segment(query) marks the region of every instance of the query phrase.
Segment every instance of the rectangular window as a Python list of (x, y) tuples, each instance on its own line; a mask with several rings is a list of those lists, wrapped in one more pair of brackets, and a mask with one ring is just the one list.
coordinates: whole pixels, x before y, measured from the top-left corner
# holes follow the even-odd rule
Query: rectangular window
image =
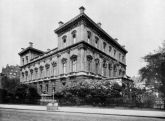
[(87, 31), (88, 36), (87, 34), (88, 43), (90, 43), (91, 36), (91, 32), (89, 31)]
[(122, 57), (122, 61), (124, 62), (124, 54)]
[(95, 37), (95, 47), (98, 48), (98, 44), (99, 38), (97, 37)]
[(26, 56), (26, 61), (28, 64), (28, 56)]
[(67, 36), (63, 36), (62, 38), (64, 47), (66, 47), (66, 42)]
[(73, 38), (73, 42), (75, 45), (76, 41), (76, 37)]
[(24, 58), (22, 58), (22, 65), (24, 65)]
[(103, 49), (104, 53), (106, 49), (106, 44), (107, 43), (103, 42)]
[(55, 76), (56, 76), (56, 66), (53, 66), (53, 70), (52, 75)]
[(88, 61), (88, 72), (91, 72), (91, 61)]
[(76, 72), (77, 70), (77, 60), (73, 60), (72, 63), (73, 72)]
[(119, 62), (121, 59), (121, 54), (119, 52)]
[(66, 63), (63, 63), (63, 72), (65, 75), (66, 71)]
[(109, 46), (109, 53), (111, 53), (112, 48), (113, 47)]
[(114, 58), (116, 55), (116, 50), (114, 48)]

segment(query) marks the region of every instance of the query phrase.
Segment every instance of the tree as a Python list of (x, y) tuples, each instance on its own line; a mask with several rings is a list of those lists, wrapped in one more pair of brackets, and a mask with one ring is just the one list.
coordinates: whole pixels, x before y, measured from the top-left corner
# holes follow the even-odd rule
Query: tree
[(20, 84), (20, 79), (18, 78), (10, 78), (6, 76), (3, 76), (1, 81), (2, 83), (2, 88), (6, 90), (7, 92), (13, 94), (15, 92), (16, 86)]
[(36, 104), (38, 99), (40, 99), (40, 96), (37, 92), (36, 88), (30, 85), (25, 84), (21, 84), (17, 86), (15, 92), (15, 96), (18, 102), (19, 101), (21, 103), (25, 103)]
[(35, 104), (38, 102), (36, 102), (40, 97), (35, 87), (25, 84), (20, 84), (20, 82), (19, 78), (8, 78), (7, 76), (3, 76), (1, 82), (2, 80), (2, 88), (4, 88), (0, 90), (0, 102), (5, 103), (28, 103)]
[(143, 79), (141, 80), (146, 82), (146, 86), (147, 86), (153, 91), (157, 91), (161, 92), (162, 96), (162, 97), (164, 100), (164, 105), (165, 103), (165, 41), (162, 45), (162, 47), (159, 47), (158, 51), (156, 51), (153, 53), (151, 53), (143, 57), (144, 61), (147, 63), (146, 66), (140, 69), (139, 72), (142, 78)]
[(59, 99), (61, 104), (77, 105), (84, 104), (93, 105), (102, 106), (111, 104), (108, 102), (111, 98), (111, 100), (115, 98), (121, 97), (121, 88), (123, 88), (116, 83), (113, 86), (111, 82), (112, 81), (104, 80), (79, 80), (74, 82), (73, 82), (66, 86), (62, 91), (55, 94), (55, 96)]

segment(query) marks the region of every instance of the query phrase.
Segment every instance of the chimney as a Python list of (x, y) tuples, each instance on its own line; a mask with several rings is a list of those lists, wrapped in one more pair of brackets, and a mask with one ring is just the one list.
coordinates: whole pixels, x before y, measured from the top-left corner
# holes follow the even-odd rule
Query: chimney
[(122, 45), (123, 48), (125, 48), (125, 45)]
[(29, 47), (33, 47), (33, 43), (31, 42), (29, 42)]
[(101, 23), (99, 22), (96, 24), (100, 27), (101, 27)]
[(21, 48), (22, 52), (24, 49), (25, 48)]
[(85, 9), (82, 5), (79, 9), (80, 10), (80, 14), (84, 13)]
[(63, 25), (64, 23), (61, 21), (58, 22), (59, 26), (59, 27)]

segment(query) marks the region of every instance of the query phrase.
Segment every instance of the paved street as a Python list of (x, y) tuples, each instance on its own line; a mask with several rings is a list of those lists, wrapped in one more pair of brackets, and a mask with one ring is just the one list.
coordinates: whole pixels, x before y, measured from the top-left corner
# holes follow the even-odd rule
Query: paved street
[(57, 112), (38, 111), (33, 110), (29, 110), (11, 109), (0, 109), (0, 121), (164, 121), (164, 119), (156, 118), (141, 117), (127, 116), (119, 116), (111, 115), (95, 114), (91, 114), (75, 113)]
[[(80, 113), (95, 114), (112, 115), (129, 116), (134, 116), (151, 117), (161, 117), (165, 118), (165, 112), (163, 111), (159, 111), (141, 110), (121, 109), (105, 108), (88, 107), (59, 107), (58, 112), (65, 112), (70, 113), (68, 112), (72, 113), (77, 112), (75, 113)], [(0, 104), (0, 108), (4, 108), (17, 109), (22, 109), (33, 110), (46, 111), (46, 106), (41, 106), (19, 105), (10, 105)]]

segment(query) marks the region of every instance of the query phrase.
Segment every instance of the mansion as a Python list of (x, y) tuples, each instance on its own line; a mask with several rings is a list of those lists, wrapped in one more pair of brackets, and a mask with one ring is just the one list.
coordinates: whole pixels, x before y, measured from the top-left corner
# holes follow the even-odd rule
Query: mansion
[(20, 66), (21, 70), (20, 78), (22, 83), (33, 84), (37, 89), (40, 94), (47, 94), (47, 96), (52, 96), (53, 91), (57, 92), (70, 83), (81, 80), (99, 80), (103, 79), (116, 80), (116, 79), (121, 80), (125, 78), (126, 72), (126, 57), (127, 51), (124, 46), (121, 46), (116, 39), (113, 38), (108, 34), (101, 28), (101, 23), (96, 23), (84, 13), (85, 9), (84, 7), (79, 7), (80, 13), (75, 17), (69, 21), (64, 24), (61, 20), (59, 23), (59, 27), (53, 31), (58, 35), (58, 44), (57, 48), (52, 49), (45, 52), (38, 49), (34, 48), (32, 42), (29, 43), (29, 47), (23, 48), (21, 52), (19, 52), (21, 64)]

